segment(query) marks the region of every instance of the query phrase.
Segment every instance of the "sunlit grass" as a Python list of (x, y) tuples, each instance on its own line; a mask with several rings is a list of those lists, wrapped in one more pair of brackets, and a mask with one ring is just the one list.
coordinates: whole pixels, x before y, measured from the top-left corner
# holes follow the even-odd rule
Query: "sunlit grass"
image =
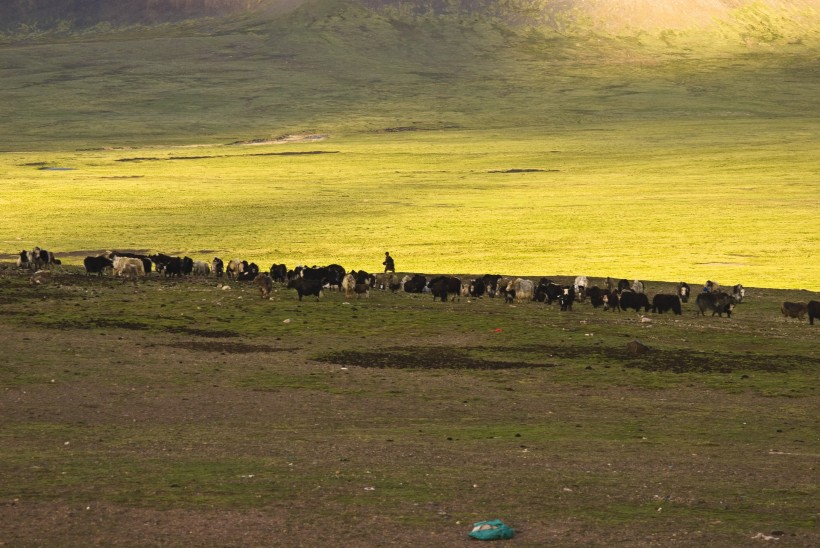
[[(384, 250), (391, 250), (401, 271), (613, 276), (817, 289), (819, 177), (817, 33), (804, 21), (775, 20), (780, 38), (765, 41), (746, 25), (753, 11), (716, 33), (678, 31), (617, 36), (581, 31), (564, 36), (547, 29), (512, 29), (481, 19), (395, 19), (364, 10), (316, 4), (283, 19), (244, 19), (8, 41), (0, 47), (2, 69), (0, 192), (0, 254), (40, 245), (60, 253), (117, 248), (147, 249), (206, 258), (213, 254), (242, 256), (267, 268), (271, 262), (316, 264), (338, 262), (349, 268), (380, 269)], [(288, 133), (327, 133), (325, 141), (272, 146), (228, 147), (224, 144)], [(319, 155), (261, 155), (283, 152), (324, 151)], [(172, 156), (203, 156), (199, 159), (163, 160)], [(44, 165), (73, 171), (41, 171)], [(141, 156), (160, 160), (117, 161)]]
[[(749, 285), (816, 289), (820, 283), (812, 265), (819, 238), (813, 227), (820, 187), (816, 174), (813, 133), (805, 122), (789, 120), (775, 122), (733, 121), (709, 133), (688, 123), (668, 124), (600, 125), (600, 131), (448, 131), (369, 135), (335, 135), (321, 142), (245, 147), (159, 148), (91, 152), (6, 154), (2, 158), (5, 189), (0, 207), (7, 226), (0, 237), (4, 254), (39, 245), (61, 252), (123, 248), (182, 253), (206, 259), (213, 254), (244, 257), (268, 268), (272, 262), (315, 264), (338, 262), (349, 268), (378, 270), (384, 250), (392, 250), (402, 271), (473, 273), (489, 271), (527, 275), (574, 274), (696, 281), (714, 279)], [(712, 146), (726, 132), (738, 135), (732, 146)], [(41, 170), (41, 162), (71, 171)], [(283, 156), (281, 152), (326, 152)]]

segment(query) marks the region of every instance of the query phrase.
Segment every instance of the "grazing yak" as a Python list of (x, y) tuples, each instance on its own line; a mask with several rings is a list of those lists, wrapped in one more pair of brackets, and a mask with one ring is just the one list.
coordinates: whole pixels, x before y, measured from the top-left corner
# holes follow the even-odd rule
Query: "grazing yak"
[(220, 278), (224, 275), (224, 264), (223, 260), (218, 257), (214, 257), (213, 261), (211, 263), (211, 269), (215, 276), (215, 277)]
[(345, 297), (349, 298), (353, 296), (355, 292), (356, 284), (356, 280), (355, 275), (351, 272), (344, 277), (342, 281), (341, 288), (344, 293)]
[(590, 300), (590, 304), (596, 309), (603, 306), (604, 302), (603, 298), (604, 290), (597, 286), (592, 286), (587, 289), (586, 294)]
[(712, 317), (717, 313), (721, 318), (723, 313), (726, 313), (729, 319), (734, 308), (734, 301), (730, 295), (722, 292), (715, 293), (709, 292), (699, 293), (696, 299), (696, 305), (698, 309), (697, 315), (705, 315), (705, 310), (712, 310)]
[(533, 299), (537, 302), (545, 302), (547, 299), (547, 287), (552, 283), (550, 279), (546, 278), (541, 278), (535, 286)]
[(115, 276), (123, 276), (125, 267), (128, 265), (132, 265), (136, 268), (137, 276), (145, 276), (145, 269), (143, 261), (139, 258), (116, 256), (113, 260), (113, 272)]
[(303, 268), (300, 272), (301, 277), (311, 280), (320, 280), (322, 284), (330, 289), (340, 290), (346, 274), (345, 268), (337, 264), (333, 264), (325, 267), (315, 267)]
[(369, 284), (356, 284), (354, 288), (354, 292), (356, 293), (357, 298), (359, 298), (363, 295), (367, 298), (369, 298), (369, 294), (371, 287)]
[(681, 300), (678, 295), (668, 294), (657, 294), (653, 297), (652, 304), (652, 313), (664, 313), (670, 310), (676, 315), (681, 315)]
[(320, 281), (323, 285), (327, 284), (330, 273), (326, 267), (318, 267), (314, 266), (312, 267), (304, 267), (299, 272), (299, 276), (307, 280)]
[(483, 279), (479, 278), (470, 281), (468, 285), (469, 291), (469, 296), (476, 298), (480, 298), (487, 293), (487, 288), (485, 283)]
[(579, 302), (584, 302), (586, 298), (587, 290), (589, 286), (589, 279), (585, 276), (577, 276), (574, 281), (574, 288), (577, 298)]
[(128, 263), (128, 264), (123, 265), (119, 276), (123, 277), (123, 283), (129, 280), (133, 282), (136, 287), (137, 283), (137, 280), (140, 275), (140, 271), (135, 263)]
[(182, 273), (187, 276), (189, 276), (193, 273), (194, 263), (193, 259), (185, 255), (182, 260)]
[(19, 254), (16, 264), (18, 268), (25, 268), (29, 269), (32, 268), (33, 264), (30, 258), (29, 252), (23, 249)]
[(687, 303), (691, 292), (690, 287), (686, 282), (680, 282), (678, 285), (677, 292), (680, 299), (682, 303)]
[(169, 257), (169, 259), (164, 265), (163, 270), (166, 277), (176, 276), (181, 277), (183, 273), (183, 262), (182, 258), (178, 257)]
[(98, 276), (102, 276), (105, 270), (113, 269), (113, 261), (104, 255), (98, 256), (88, 256), (82, 261), (86, 270), (87, 275), (96, 273)]
[(242, 271), (244, 266), (242, 260), (238, 259), (231, 259), (225, 268), (225, 272), (226, 276), (230, 279), (237, 278)]
[(427, 280), (425, 276), (416, 274), (411, 276), (407, 275), (403, 278), (402, 285), (405, 292), (410, 293), (422, 293), (427, 285)]
[(284, 283), (287, 281), (287, 268), (285, 264), (273, 264), (270, 269), (270, 276), (275, 282)]
[(242, 261), (241, 270), (236, 277), (237, 281), (253, 281), (259, 274), (259, 267), (254, 263), (249, 263), (246, 261)]
[(483, 284), (485, 288), (486, 293), (489, 297), (493, 298), (498, 295), (499, 287), (499, 281), (503, 277), (500, 275), (491, 275), (487, 274), (480, 278), (480, 280)]
[[(375, 287), (376, 281), (376, 276), (367, 272), (363, 270), (361, 270), (355, 273), (357, 285), (367, 284), (371, 287)], [(426, 278), (425, 283), (426, 285)]]
[[(127, 252), (114, 251), (108, 254), (108, 257), (116, 262), (116, 258), (125, 258), (138, 260), (142, 263), (141, 276), (151, 273), (153, 268), (154, 263), (150, 257), (146, 255)], [(116, 266), (114, 268), (116, 271)]]
[(437, 276), (429, 281), (427, 285), (433, 296), (433, 300), (439, 298), (442, 302), (446, 302), (448, 299), (448, 295), (452, 295), (452, 300), (455, 301), (458, 297), (460, 300), (461, 288), (461, 281), (459, 278), (448, 276)]
[(530, 280), (519, 278), (516, 279), (508, 283), (506, 290), (508, 302), (512, 302), (513, 298), (518, 303), (522, 303), (526, 301), (530, 301), (534, 299), (534, 292), (535, 288), (534, 283)]
[(820, 319), (820, 301), (810, 300), (807, 305), (807, 310), (810, 324), (814, 326), (814, 319)]
[(345, 268), (337, 264), (331, 264), (326, 267), (327, 274), (326, 283), (330, 288), (338, 290), (341, 288), (342, 281), (346, 275), (346, 271)]
[(587, 296), (590, 300), (590, 304), (596, 309), (600, 307), (605, 306), (609, 298), (610, 292), (609, 290), (603, 289), (597, 286), (593, 286), (587, 289)]
[(254, 283), (259, 287), (262, 299), (268, 299), (272, 290), (273, 286), (273, 280), (268, 274), (264, 274), (255, 278)]
[(745, 289), (742, 284), (738, 284), (733, 286), (733, 290), (732, 295), (736, 302), (741, 303), (745, 296)]
[(211, 269), (210, 265), (204, 261), (194, 261), (193, 264), (192, 274), (195, 276), (209, 276)]
[(615, 291), (611, 291), (607, 293), (604, 293), (603, 297), (604, 305), (604, 310), (606, 311), (611, 309), (620, 312), (621, 310), (619, 293)]
[(554, 302), (558, 300), (563, 293), (563, 288), (560, 286), (554, 283), (548, 278), (541, 278), (535, 289), (534, 298), (537, 302), (545, 302), (550, 305)]
[[(170, 256), (162, 253), (158, 253), (147, 257), (155, 264), (157, 273), (165, 273), (168, 263), (174, 258)], [(180, 272), (181, 270), (181, 264), (180, 266)]]
[(650, 308), (649, 300), (645, 293), (640, 293), (629, 290), (625, 290), (620, 293), (619, 302), (620, 308), (624, 310), (633, 309), (638, 313), (643, 306), (645, 312), (649, 312)]
[(784, 318), (795, 318), (802, 321), (808, 312), (808, 307), (807, 303), (801, 302), (783, 302), (781, 308), (781, 312)]
[(401, 288), (401, 281), (397, 274), (393, 272), (385, 272), (374, 275), (375, 283), (372, 287), (382, 290), (390, 290), (391, 292), (395, 292)]
[(622, 279), (618, 281), (617, 286), (617, 290), (619, 294), (623, 291), (631, 289), (630, 288), (630, 283), (627, 279)]
[(508, 295), (508, 288), (512, 279), (506, 277), (502, 277), (497, 280), (495, 293), (496, 295), (504, 298), (506, 302), (511, 302), (513, 295)]
[(402, 286), (401, 281), (397, 274), (391, 273), (387, 279), (387, 286), (390, 291), (394, 293), (400, 290)]
[(558, 300), (560, 307), (560, 311), (571, 311), (574, 302), (576, 297), (574, 287), (570, 285), (562, 288), (562, 293), (559, 295)]
[(292, 289), (296, 289), (298, 296), (298, 300), (301, 301), (304, 296), (316, 296), (317, 302), (323, 295), (323, 289), (322, 282), (318, 280), (311, 280), (300, 277), (296, 277), (288, 282), (287, 287)]
[[(60, 260), (56, 259), (53, 253), (35, 246), (35, 248), (29, 253), (27, 253), (27, 263), (30, 268), (37, 269), (47, 268), (53, 265), (57, 265), (62, 264)], [(20, 258), (22, 261), (22, 253)]]

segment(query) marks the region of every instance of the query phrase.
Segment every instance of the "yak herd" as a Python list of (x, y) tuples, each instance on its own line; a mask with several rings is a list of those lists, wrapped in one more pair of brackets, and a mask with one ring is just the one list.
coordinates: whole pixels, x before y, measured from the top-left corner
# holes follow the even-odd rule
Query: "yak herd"
[[(217, 257), (209, 262), (159, 253), (152, 255), (113, 251), (99, 255), (86, 257), (83, 262), (87, 274), (102, 276), (107, 273), (133, 282), (154, 272), (166, 277), (206, 276), (256, 283), (262, 298), (268, 298), (276, 283), (296, 290), (299, 301), (305, 296), (321, 297), (324, 289), (343, 291), (346, 297), (368, 297), (371, 290), (429, 294), (443, 302), (464, 298), (503, 298), (506, 303), (534, 301), (549, 304), (557, 303), (561, 311), (571, 311), (574, 303), (587, 301), (595, 308), (618, 311), (631, 309), (637, 311), (682, 314), (682, 304), (689, 301), (691, 290), (686, 282), (679, 282), (676, 293), (657, 293), (650, 300), (641, 281), (615, 280), (607, 278), (602, 287), (590, 285), (587, 276), (579, 276), (569, 285), (558, 284), (547, 278), (541, 278), (537, 283), (528, 279), (489, 275), (467, 280), (451, 276), (435, 276), (430, 279), (420, 274), (397, 275), (393, 272), (372, 274), (362, 270), (349, 272), (339, 265), (287, 268), (285, 264), (273, 264), (268, 272), (262, 272), (255, 263), (237, 259), (225, 261)], [(743, 301), (746, 290), (739, 284), (731, 287), (729, 293), (710, 279), (695, 296), (696, 313), (731, 317), (735, 305)], [(21, 250), (17, 262), (18, 268), (33, 270), (31, 284), (44, 284), (50, 279), (50, 267), (61, 263), (51, 252), (35, 247), (32, 251)], [(807, 316), (811, 325), (820, 317), (820, 302), (813, 300), (806, 302), (783, 302), (780, 313), (786, 318), (795, 318), (801, 321)]]

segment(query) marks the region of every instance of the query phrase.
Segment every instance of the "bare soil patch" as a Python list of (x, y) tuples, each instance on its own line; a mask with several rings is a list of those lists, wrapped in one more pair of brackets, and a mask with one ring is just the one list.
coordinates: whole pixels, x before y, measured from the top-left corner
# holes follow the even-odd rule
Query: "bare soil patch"
[(236, 354), (264, 353), (283, 352), (293, 352), (301, 349), (294, 347), (275, 347), (270, 345), (260, 344), (253, 344), (237, 342), (197, 341), (184, 341), (165, 345), (170, 347), (179, 348), (201, 352), (214, 352)]
[(297, 134), (293, 135), (284, 135), (271, 139), (266, 139), (262, 138), (250, 140), (233, 142), (229, 145), (256, 146), (294, 143), (313, 142), (322, 141), (330, 137), (326, 134)]
[(236, 156), (247, 157), (278, 156), (320, 155), (321, 154), (338, 154), (339, 151), (312, 150), (310, 151), (295, 151), (273, 152), (235, 155), (208, 155), (186, 156), (150, 157), (140, 157), (118, 158), (115, 162), (134, 162), (157, 161), (194, 160), (210, 159), (232, 157)]
[(327, 354), (314, 358), (318, 361), (369, 368), (424, 369), (470, 369), (483, 370), (554, 367), (554, 364), (544, 363), (534, 363), (519, 361), (506, 361), (475, 358), (465, 354), (463, 350), (443, 347), (395, 347), (376, 352), (358, 351), (340, 351)]
[[(781, 373), (800, 365), (820, 365), (820, 359), (813, 359), (794, 355), (772, 356), (751, 354), (744, 356), (726, 354), (652, 349), (642, 356), (632, 356), (625, 348), (533, 345), (517, 347), (501, 347), (475, 346), (470, 348), (432, 347), (394, 347), (371, 351), (348, 350), (328, 353), (315, 357), (316, 361), (367, 368), (422, 369), (455, 369), (496, 370), (526, 368), (551, 368), (560, 365), (560, 360), (581, 360), (606, 367), (619, 366), (647, 371), (682, 373), (731, 373), (735, 371), (763, 371)], [(500, 360), (474, 356), (475, 352), (495, 354), (531, 355), (534, 361)]]
[(549, 169), (527, 168), (510, 168), (512, 169), (495, 170), (491, 170), (487, 172), (490, 173), (510, 174), (519, 173), (543, 173), (547, 172), (554, 173), (561, 172), (557, 169)]

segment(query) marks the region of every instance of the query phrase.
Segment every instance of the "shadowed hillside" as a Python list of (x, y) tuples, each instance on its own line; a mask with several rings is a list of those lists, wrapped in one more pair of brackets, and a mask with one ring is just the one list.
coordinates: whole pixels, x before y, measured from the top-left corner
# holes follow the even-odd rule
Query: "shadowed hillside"
[[(778, 6), (804, 10), (810, 2), (765, 2), (730, 11), (731, 2), (670, 2), (662, 13), (650, 1), (604, 0), (583, 2), (537, 0), (432, 2), (422, 12), (417, 3), (331, 0), (241, 2), (193, 1), (163, 2), (163, 12), (150, 10), (160, 2), (134, 2), (116, 17), (153, 13), (178, 16), (239, 10), (241, 14), (155, 26), (140, 25), (114, 30), (40, 32), (31, 30), (0, 35), (2, 143), (5, 150), (51, 147), (62, 141), (78, 147), (199, 141), (216, 142), (270, 137), (290, 132), (379, 131), (389, 128), (472, 128), (538, 126), (679, 119), (816, 116), (818, 26), (815, 11), (801, 11), (803, 19), (772, 10)], [(689, 6), (694, 21), (712, 12), (726, 16), (712, 28), (608, 33), (589, 24), (597, 16), (613, 23), (625, 14), (676, 19)], [(89, 22), (97, 4), (101, 18), (121, 2), (75, 3), (65, 11)], [(56, 4), (42, 0), (25, 5), (42, 6), (42, 14), (57, 17)]]
[[(817, 0), (506, 0), (429, 0), (420, 2), (407, 0), (351, 0), (390, 16), (455, 15), (476, 15), (500, 19), (512, 24), (547, 25), (560, 29), (588, 27), (611, 32), (709, 27), (732, 20), (740, 11), (765, 14), (758, 23), (768, 24), (771, 17), (800, 21), (815, 13), (820, 4)], [(277, 14), (286, 12), (306, 2), (316, 4), (324, 2), (313, 0), (15, 0), (0, 4), (0, 28), (7, 29), (63, 29), (92, 27), (96, 25), (124, 26), (136, 24), (157, 24), (190, 19), (252, 13)]]
[(113, 26), (123, 26), (135, 24), (158, 24), (203, 17), (216, 17), (239, 13), (260, 11), (270, 13), (285, 11), (299, 4), (305, 0), (8, 0), (0, 4), (0, 28), (13, 29), (18, 27), (47, 29), (56, 27), (64, 29), (89, 27), (102, 23)]

